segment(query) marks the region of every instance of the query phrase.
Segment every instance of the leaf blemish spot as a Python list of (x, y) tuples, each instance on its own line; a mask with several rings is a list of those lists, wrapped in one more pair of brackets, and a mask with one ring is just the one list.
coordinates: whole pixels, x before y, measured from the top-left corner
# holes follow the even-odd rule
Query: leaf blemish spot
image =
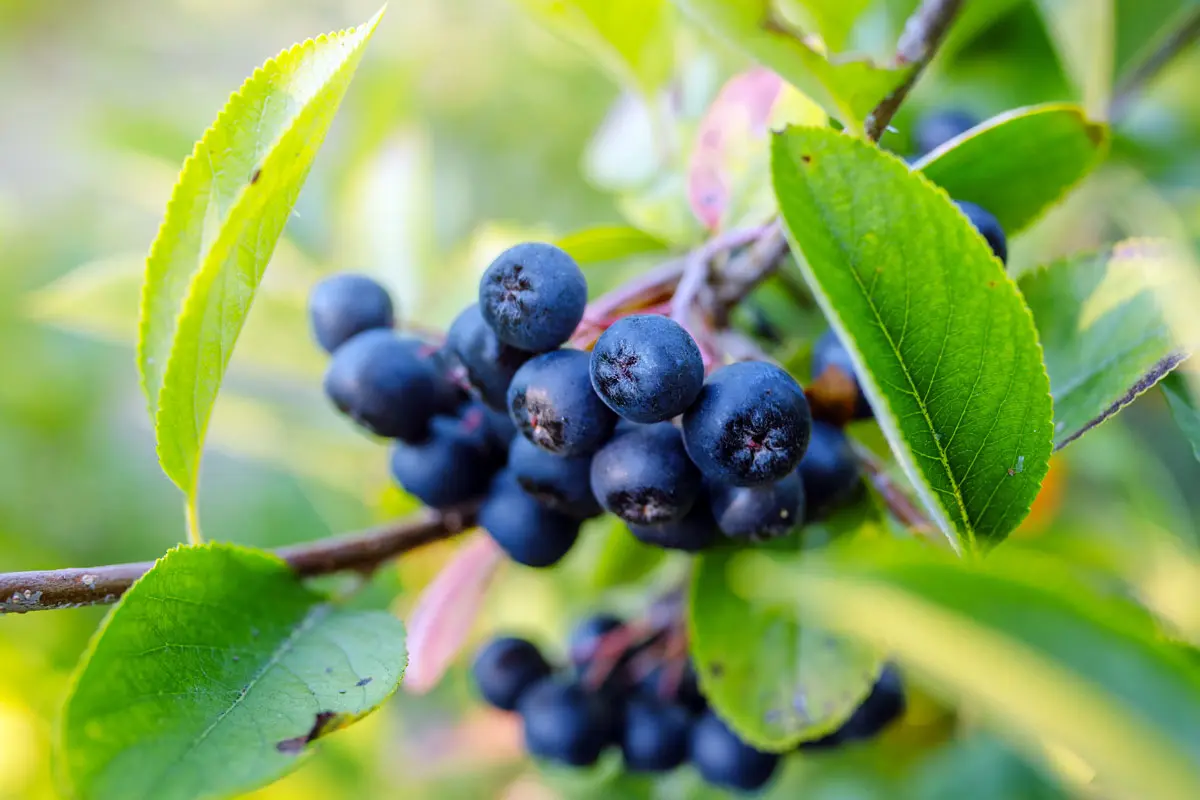
[(276, 749), (281, 753), (292, 755), (297, 755), (303, 752), (306, 746), (337, 726), (332, 724), (338, 716), (335, 712), (323, 711), (316, 715), (312, 726), (306, 734), (277, 742)]
[(807, 165), (812, 163), (812, 156), (808, 154), (802, 154), (800, 157), (801, 162)]
[(368, 676), (356, 682), (355, 687), (363, 687), (367, 685), (372, 681), (372, 677)]
[(259, 180), (261, 176), (262, 172), (262, 168), (256, 168), (251, 176), (249, 181), (250, 185), (256, 184)]

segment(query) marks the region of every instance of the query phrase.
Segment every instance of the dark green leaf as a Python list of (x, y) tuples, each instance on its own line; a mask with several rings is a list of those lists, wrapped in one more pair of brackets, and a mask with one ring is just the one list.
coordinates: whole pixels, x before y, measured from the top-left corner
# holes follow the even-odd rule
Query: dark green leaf
[(1168, 402), (1173, 417), (1180, 430), (1191, 445), (1195, 456), (1200, 461), (1200, 410), (1197, 406), (1185, 382), (1174, 375), (1170, 375), (1160, 384)]
[(989, 717), (1022, 737), (1051, 741), (1073, 753), (1098, 772), (1094, 783), (1108, 795), (1186, 800), (1200, 796), (1200, 670), (1178, 648), (1163, 641), (1143, 609), (1112, 594), (1100, 594), (1068, 568), (1031, 553), (999, 554), (986, 560), (962, 560), (920, 544), (871, 542), (869, 546), (853, 546), (827, 558), (810, 557), (799, 575), (758, 554), (746, 553), (732, 568), (734, 589), (772, 601), (790, 600), (802, 614), (842, 632), (889, 649), (899, 661), (942, 692), (971, 700)]
[(160, 462), (167, 475), (187, 494), (193, 514), (200, 456), (210, 415), (229, 360), (272, 253), (363, 52), (383, 12), (361, 27), (300, 43), (266, 62), (231, 98), (183, 166), (147, 262), (140, 319), (138, 363), (156, 432)]
[(793, 128), (775, 138), (773, 154), (775, 190), (798, 262), (820, 305), (852, 354), (862, 383), (892, 449), (936, 523), (960, 550), (984, 549), (1001, 541), (1025, 516), (1047, 470), (1052, 447), (1051, 398), (1031, 315), (990, 248), (944, 194), (895, 158), (866, 143), (827, 129)]
[(561, 237), (556, 244), (571, 255), (581, 266), (585, 266), (624, 259), (635, 256), (665, 252), (668, 248), (665, 242), (650, 234), (631, 226), (609, 225), (583, 229)]
[[(799, 742), (827, 734), (843, 723), (868, 693), (882, 666), (876, 651), (800, 620), (793, 605), (753, 601), (735, 594), (728, 583), (728, 570), (739, 549), (710, 550), (696, 560), (689, 601), (690, 648), (704, 694), (713, 708), (746, 740), (761, 748), (776, 751), (788, 750)], [(809, 545), (860, 532), (872, 526), (864, 506), (844, 511), (829, 522), (811, 526), (761, 550), (783, 572), (799, 569)]]
[(1055, 442), (1059, 449), (1108, 419), (1161, 379), (1183, 359), (1152, 286), (1144, 284), (1136, 291), (1103, 301), (1104, 308), (1097, 311), (1097, 290), (1111, 283), (1110, 275), (1127, 271), (1128, 258), (1117, 255), (1135, 247), (1142, 252), (1152, 252), (1150, 242), (1119, 244), (1115, 250), (1060, 261), (1021, 278), (1020, 286), (1035, 317), (1054, 396)]
[(283, 562), (270, 554), (233, 546), (212, 544), (172, 550), (132, 587), (101, 628), (82, 661), (64, 713), (62, 763), (78, 798), (104, 800), (169, 800), (232, 795), (268, 783), (293, 768), (313, 740), (351, 723), (380, 705), (397, 688), (406, 662), (402, 623), (387, 613), (339, 611), (303, 584)]
[(722, 38), (776, 72), (852, 130), (861, 130), (865, 118), (878, 103), (908, 76), (908, 68), (885, 68), (864, 60), (829, 60), (810, 45), (793, 25), (777, 11), (770, 0), (673, 0), (687, 15), (713, 35)]
[(1025, 228), (1062, 197), (1097, 165), (1107, 151), (1108, 129), (1103, 123), (1089, 121), (1080, 107), (1067, 104), (1048, 104), (1010, 111), (989, 120), (965, 138), (955, 139), (922, 159), (913, 166), (956, 199), (975, 202), (994, 214), (1009, 237)]

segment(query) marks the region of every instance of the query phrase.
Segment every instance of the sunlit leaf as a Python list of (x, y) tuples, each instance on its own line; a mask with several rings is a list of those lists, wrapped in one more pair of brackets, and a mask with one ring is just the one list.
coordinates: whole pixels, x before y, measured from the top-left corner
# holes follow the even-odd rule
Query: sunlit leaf
[(643, 255), (665, 252), (667, 248), (666, 243), (654, 236), (631, 226), (607, 225), (582, 229), (560, 237), (556, 244), (571, 255), (582, 266), (586, 266)]
[(1115, 43), (1114, 0), (1036, 0), (1035, 4), (1044, 18), (1049, 36), (1054, 45), (1065, 73), (1080, 92), (1089, 113), (1097, 117), (1105, 117), (1111, 94), (1114, 68), (1113, 57)]
[(776, 7), (774, 0), (673, 0), (687, 15), (714, 36), (724, 39), (780, 75), (853, 131), (858, 131), (872, 109), (907, 77), (908, 68), (886, 68), (864, 60), (826, 58), (819, 45), (796, 29)]
[(380, 705), (398, 687), (405, 665), (404, 629), (400, 622), (383, 611), (340, 611), (302, 584), (286, 564), (268, 553), (232, 546), (211, 544), (172, 550), (130, 589), (103, 625), (81, 663), (63, 720), (62, 764), (80, 799), (169, 800), (233, 795), (267, 783), (294, 768), (315, 740), (351, 723)]
[[(710, 551), (697, 558), (689, 598), (688, 620), (690, 648), (703, 691), (712, 708), (746, 740), (763, 749), (782, 752), (800, 742), (830, 733), (846, 720), (872, 688), (882, 664), (875, 649), (842, 637), (799, 617), (793, 605), (761, 602), (736, 595), (729, 585), (729, 568), (739, 550), (731, 548)], [(811, 526), (783, 540), (761, 547), (762, 553), (783, 572), (798, 568), (809, 554), (805, 546), (858, 533), (871, 524), (863, 508), (849, 509), (826, 523)]]
[(668, 0), (518, 0), (530, 13), (569, 40), (583, 47), (622, 84), (637, 88), (647, 97), (652, 97), (670, 78), (674, 65), (673, 16)]
[(843, 50), (858, 19), (871, 3), (871, 0), (778, 0), (779, 13), (793, 18), (794, 23), (802, 29), (812, 30), (820, 35), (826, 46), (832, 52), (836, 53)]
[(817, 300), (852, 355), (863, 387), (892, 449), (935, 522), (960, 550), (983, 550), (1003, 540), (1024, 518), (1047, 470), (1052, 447), (1051, 398), (1031, 316), (1012, 281), (977, 232), (943, 193), (895, 158), (866, 143), (827, 129), (793, 128), (775, 138), (772, 168), (777, 198), (800, 266)]
[(1094, 786), (1105, 795), (1187, 800), (1200, 795), (1200, 669), (1181, 649), (1162, 640), (1144, 611), (1122, 598), (1101, 593), (1060, 564), (1026, 553), (980, 560), (960, 560), (917, 543), (854, 546), (827, 559), (809, 558), (798, 575), (757, 554), (745, 554), (732, 570), (736, 590), (765, 601), (791, 601), (802, 615), (888, 650), (945, 694), (966, 699), (1023, 741), (1050, 741), (1074, 754), (1097, 773)]
[[(1105, 284), (1111, 271), (1123, 272), (1123, 262), (1109, 250), (1058, 262), (1023, 277), (1020, 286), (1037, 324), (1054, 401), (1056, 447), (1062, 447), (1116, 414), (1170, 372), (1184, 357), (1165, 318), (1153, 287), (1141, 281), (1133, 293), (1122, 292), (1099, 313), (1088, 313), (1095, 306), (1097, 290)], [(1140, 273), (1125, 276), (1137, 281)]]
[(184, 165), (147, 263), (140, 319), (138, 363), (157, 434), (160, 461), (165, 472), (193, 501), (204, 436), (220, 384), (264, 271), (319, 148), (368, 41), (383, 11), (362, 27), (306, 41), (267, 61), (231, 98)]
[(1108, 131), (1104, 124), (1090, 121), (1080, 107), (1067, 104), (1048, 104), (1004, 112), (931, 152), (913, 166), (956, 199), (976, 202), (994, 215), (1010, 237), (1028, 226), (1060, 199), (1098, 164), (1107, 151)]

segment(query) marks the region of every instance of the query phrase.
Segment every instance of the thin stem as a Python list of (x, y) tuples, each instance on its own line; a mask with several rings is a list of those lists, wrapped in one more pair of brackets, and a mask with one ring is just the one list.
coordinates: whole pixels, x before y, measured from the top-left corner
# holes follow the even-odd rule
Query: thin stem
[[(443, 513), (430, 512), (368, 530), (313, 542), (280, 548), (275, 552), (301, 576), (307, 577), (354, 570), (367, 575), (381, 564), (397, 556), (430, 543), (453, 537), (473, 524), (474, 508)], [(0, 574), (0, 614), (50, 610), (116, 602), (131, 585), (154, 565), (147, 561), (96, 567)]]
[(1172, 61), (1200, 37), (1200, 8), (1194, 8), (1184, 12), (1178, 25), (1171, 28), (1156, 46), (1127, 71), (1116, 87), (1110, 109), (1110, 120), (1116, 121), (1125, 115), (1136, 99), (1150, 82)]
[(189, 544), (194, 546), (204, 543), (204, 538), (200, 528), (198, 514), (198, 503), (195, 490), (187, 498), (185, 504), (185, 519), (187, 538)]
[(866, 120), (865, 130), (869, 140), (878, 141), (884, 131), (928, 64), (934, 57), (964, 0), (924, 0), (909, 18), (897, 46), (896, 61), (898, 65), (913, 65), (906, 80), (879, 103)]
[(759, 240), (770, 227), (766, 226), (758, 226), (727, 231), (714, 237), (687, 256), (683, 273), (671, 302), (671, 317), (676, 321), (686, 326), (689, 315), (696, 305), (699, 297), (708, 283), (712, 260), (721, 253), (751, 244)]
[(857, 442), (851, 440), (851, 446), (864, 472), (894, 518), (920, 535), (929, 536), (935, 533), (934, 527), (928, 518), (913, 502), (905, 491), (893, 481), (880, 461), (871, 451)]

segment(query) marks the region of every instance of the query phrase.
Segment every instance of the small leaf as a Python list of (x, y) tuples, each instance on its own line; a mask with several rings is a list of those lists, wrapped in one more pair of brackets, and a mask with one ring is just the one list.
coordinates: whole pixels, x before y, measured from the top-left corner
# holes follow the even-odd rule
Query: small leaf
[[(1127, 261), (1108, 250), (1057, 262), (1023, 277), (1020, 286), (1035, 318), (1054, 397), (1055, 445), (1060, 448), (1107, 420), (1168, 374), (1184, 357), (1161, 310), (1154, 287), (1140, 280), (1140, 272), (1127, 275)], [(1113, 273), (1131, 289), (1136, 279), (1136, 288), (1101, 301), (1097, 291), (1106, 285), (1113, 286), (1109, 277)], [(1129, 248), (1129, 243), (1116, 246), (1116, 253)], [(1143, 243), (1145, 252), (1154, 249)], [(1096, 312), (1098, 300), (1104, 305)]]
[(1114, 0), (1036, 0), (1035, 4), (1044, 18), (1049, 36), (1054, 45), (1066, 76), (1080, 91), (1090, 114), (1101, 117), (1106, 115), (1111, 95), (1114, 68), (1113, 57), (1115, 46)]
[(1009, 111), (988, 120), (962, 136), (950, 141), (924, 157), (913, 166), (955, 198), (977, 203), (995, 215), (1007, 234), (1012, 236), (1032, 223), (1046, 210), (1057, 202), (1101, 161), (1108, 149), (1108, 128), (1102, 123), (1089, 121), (1080, 107), (1067, 104), (1048, 104)]
[(747, 552), (732, 568), (734, 588), (769, 602), (790, 602), (807, 618), (886, 649), (943, 692), (969, 700), (1003, 727), (1024, 739), (1055, 742), (1098, 772), (1094, 783), (1107, 796), (1186, 800), (1200, 796), (1200, 672), (1180, 648), (1164, 641), (1143, 609), (1111, 593), (1101, 594), (1069, 568), (1032, 553), (1000, 554), (986, 560), (960, 560), (920, 544), (871, 542), (866, 546), (852, 546), (832, 556), (807, 558), (800, 573), (778, 566), (765, 556)]
[(670, 79), (674, 66), (673, 18), (668, 0), (519, 0), (520, 4), (555, 31), (590, 52), (604, 68), (622, 84), (638, 89), (646, 98), (652, 97)]
[(138, 364), (157, 434), (159, 457), (165, 473), (194, 501), (200, 455), (209, 418), (225, 371), (266, 266), (363, 51), (383, 11), (362, 27), (304, 42), (267, 61), (232, 97), (185, 162), (147, 262), (140, 320)]
[(294, 768), (312, 741), (371, 712), (392, 694), (404, 673), (404, 626), (388, 613), (339, 611), (302, 584), (286, 564), (268, 553), (227, 545), (209, 545), (173, 549), (140, 579), (111, 613), (83, 657), (63, 716), (62, 761), (78, 798), (176, 800), (237, 794), (268, 783)]
[(492, 577), (503, 560), (504, 554), (491, 537), (483, 533), (476, 533), (467, 543), (460, 547), (431, 583), (423, 591), (409, 619), (410, 659), (404, 690), (413, 694), (424, 694), (434, 688), (461, 650), (468, 637), (485, 598)]
[(773, 0), (673, 0), (681, 10), (712, 35), (724, 39), (781, 76), (853, 131), (858, 132), (872, 109), (907, 77), (909, 68), (886, 68), (865, 60), (827, 59), (816, 42), (796, 29), (775, 8)]
[(582, 229), (561, 237), (556, 244), (571, 255), (581, 266), (585, 266), (667, 251), (668, 245), (660, 239), (637, 228), (625, 225), (608, 225)]
[(1024, 518), (1046, 472), (1052, 447), (1051, 398), (1032, 319), (1016, 288), (982, 238), (943, 193), (897, 159), (861, 141), (824, 129), (794, 128), (776, 137), (772, 153), (776, 195), (799, 264), (820, 305), (852, 355), (862, 384), (891, 447), (933, 519), (958, 549), (984, 550), (1002, 540)]
[(1180, 430), (1191, 445), (1195, 457), (1200, 461), (1200, 411), (1185, 382), (1174, 375), (1170, 375), (1160, 385), (1167, 400), (1173, 417)]
[[(875, 649), (847, 639), (801, 619), (791, 604), (766, 603), (736, 595), (728, 582), (729, 566), (740, 550), (731, 548), (709, 551), (696, 559), (688, 608), (689, 640), (701, 687), (712, 708), (745, 740), (767, 751), (785, 751), (806, 740), (817, 738), (838, 728), (869, 693), (882, 665)], [(802, 532), (762, 547), (761, 551), (783, 573), (795, 569), (809, 556), (803, 544), (854, 534), (867, 523), (861, 509), (849, 509), (827, 523), (807, 527)]]

